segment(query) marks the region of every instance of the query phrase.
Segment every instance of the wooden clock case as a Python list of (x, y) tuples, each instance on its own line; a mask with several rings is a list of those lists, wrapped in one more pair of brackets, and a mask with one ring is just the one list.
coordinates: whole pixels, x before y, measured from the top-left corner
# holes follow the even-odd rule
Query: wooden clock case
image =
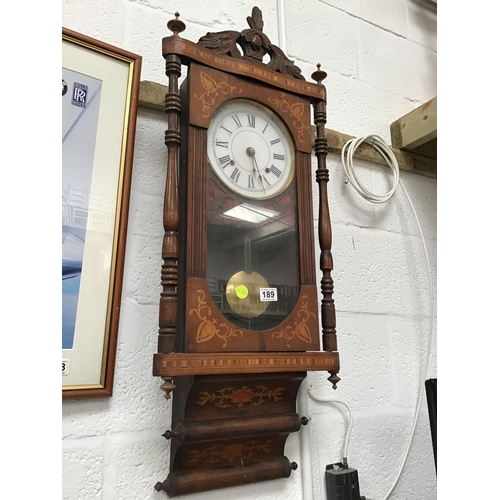
[[(299, 69), (263, 34), (262, 12), (255, 6), (247, 20), (250, 28), (240, 32), (209, 33), (195, 44), (178, 36), (186, 28), (178, 16), (167, 24), (173, 35), (163, 39), (162, 47), (169, 87), (165, 100), (168, 127), (164, 137), (168, 150), (164, 210), (164, 229), (162, 279), (159, 320), (158, 350), (153, 359), (153, 375), (161, 377), (166, 397), (173, 391), (172, 424), (164, 436), (171, 441), (170, 474), (154, 487), (171, 497), (213, 489), (287, 477), (298, 466), (283, 455), (287, 436), (307, 423), (307, 418), (298, 415), (296, 409), (297, 392), (308, 371), (328, 371), (334, 388), (338, 380), (339, 362), (336, 338), (332, 272), (331, 233), (327, 196), (328, 172), (326, 168), (327, 143), (324, 131), (326, 120), (326, 89), (321, 83), (327, 74), (319, 68), (312, 76), (317, 83), (306, 82)], [(207, 200), (210, 167), (207, 158), (207, 129), (213, 114), (222, 103), (235, 98), (251, 99), (269, 108), (286, 123), (295, 144), (296, 193), (300, 287), (299, 297), (292, 312), (275, 328), (256, 332), (236, 327), (226, 319), (214, 302), (206, 277), (207, 218), (212, 210), (220, 210), (228, 200), (238, 204), (238, 195), (227, 190), (219, 199)], [(311, 167), (311, 104), (316, 128), (315, 151), (317, 159), (316, 179), (319, 187), (318, 234), (319, 238), (322, 300), (319, 314), (314, 249)], [(188, 67), (187, 76), (179, 89), (182, 64)], [(320, 313), (322, 334), (322, 351), (320, 344)], [(261, 62), (266, 54), (271, 62)]]

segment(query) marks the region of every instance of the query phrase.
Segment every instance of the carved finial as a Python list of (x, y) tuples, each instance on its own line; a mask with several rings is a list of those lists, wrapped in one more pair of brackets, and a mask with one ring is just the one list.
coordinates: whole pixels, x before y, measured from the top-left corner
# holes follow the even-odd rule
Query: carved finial
[(178, 36), (178, 34), (184, 31), (186, 27), (185, 23), (178, 19), (180, 15), (178, 11), (175, 14), (175, 19), (170, 20), (167, 24), (168, 29), (173, 32), (174, 36)]
[(264, 23), (261, 10), (255, 6), (252, 10), (252, 16), (247, 16), (247, 22), (251, 29), (242, 30), (240, 42), (245, 56), (256, 60), (262, 62), (264, 55), (268, 53), (272, 45), (268, 37), (263, 32)]
[(321, 64), (319, 62), (317, 65), (317, 71), (313, 72), (311, 76), (318, 84), (322, 84), (320, 83), (327, 77), (327, 73), (324, 71), (319, 68), (321, 68)]
[(255, 5), (252, 9), (252, 17), (248, 16), (247, 18), (247, 22), (251, 28), (262, 32), (264, 24), (262, 15), (262, 11), (256, 6)]

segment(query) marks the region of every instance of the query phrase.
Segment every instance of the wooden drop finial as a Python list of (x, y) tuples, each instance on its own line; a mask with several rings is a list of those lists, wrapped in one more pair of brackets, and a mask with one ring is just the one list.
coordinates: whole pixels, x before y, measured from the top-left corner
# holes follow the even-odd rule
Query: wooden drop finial
[(322, 84), (320, 83), (327, 77), (327, 73), (324, 71), (319, 68), (321, 68), (321, 64), (319, 62), (317, 65), (317, 71), (313, 72), (311, 76), (318, 84)]
[(334, 390), (337, 389), (337, 383), (341, 380), (339, 376), (338, 378), (337, 372), (334, 372), (332, 371), (328, 373), (330, 373), (330, 377), (328, 377), (328, 379), (332, 384)]
[(160, 387), (165, 393), (165, 398), (169, 400), (171, 396), (171, 392), (176, 388), (175, 384), (173, 384), (173, 377), (161, 377), (164, 382)]
[(170, 20), (167, 24), (168, 29), (173, 32), (174, 36), (178, 36), (178, 34), (184, 31), (186, 27), (185, 23), (178, 19), (180, 15), (178, 11), (175, 14), (175, 19)]

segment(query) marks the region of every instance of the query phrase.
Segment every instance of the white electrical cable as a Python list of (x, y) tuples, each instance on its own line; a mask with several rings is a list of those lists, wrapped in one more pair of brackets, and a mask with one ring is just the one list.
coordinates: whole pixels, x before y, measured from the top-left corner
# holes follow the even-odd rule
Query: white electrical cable
[[(392, 151), (382, 138), (376, 135), (370, 135), (349, 140), (344, 146), (341, 153), (342, 163), (347, 179), (361, 196), (372, 203), (383, 203), (389, 200), (396, 192), (400, 184), (407, 198), (414, 215), (421, 238), (425, 255), (429, 284), (429, 327), (427, 343), (427, 351), (419, 387), (416, 407), (409, 439), (405, 450), (403, 459), (394, 482), (383, 500), (387, 500), (398, 482), (407, 459), (414, 435), (423, 396), (430, 358), (431, 345), (433, 329), (434, 299), (431, 270), (428, 253), (420, 223), (413, 204), (399, 176), (399, 166)], [(378, 195), (369, 191), (359, 182), (354, 173), (353, 164), (354, 151), (363, 143), (369, 144), (377, 150), (386, 161), (393, 173), (394, 179), (393, 187), (384, 195)], [(341, 403), (347, 407), (350, 415), (350, 423), (344, 451), (344, 457), (347, 461), (347, 449), (352, 421), (351, 411), (347, 405), (341, 401), (318, 398), (308, 391), (309, 396), (314, 400), (321, 402)]]
[[(387, 146), (382, 138), (377, 135), (369, 135), (364, 137), (354, 138), (346, 142), (342, 150), (341, 155), (342, 164), (348, 180), (362, 197), (373, 203), (384, 203), (390, 199), (396, 192), (400, 181), (399, 176), (399, 166), (392, 150)], [(369, 143), (384, 158), (391, 169), (394, 177), (394, 181), (392, 189), (384, 195), (377, 195), (367, 190), (358, 180), (354, 172), (353, 165), (353, 158), (355, 153), (359, 146), (364, 143)]]
[(317, 396), (310, 390), (308, 390), (308, 394), (310, 398), (317, 402), (322, 403), (328, 403), (339, 404), (343, 405), (347, 409), (349, 416), (349, 421), (348, 428), (345, 441), (343, 455), (343, 461), (346, 465), (347, 463), (349, 441), (351, 433), (353, 420), (351, 411), (348, 405), (344, 402), (340, 400), (336, 400), (325, 398), (321, 398)]
[(287, 49), (286, 44), (286, 38), (287, 40), (285, 29), (285, 17), (284, 0), (277, 0), (277, 9), (278, 31), (278, 40), (279, 46), (285, 55), (288, 57)]
[(423, 371), (421, 377), (417, 402), (409, 440), (407, 444), (402, 462), (395, 480), (387, 494), (383, 500), (387, 500), (395, 487), (400, 477), (407, 459), (411, 445), (415, 432), (417, 422), (425, 387), (425, 382), (427, 375), (430, 358), (430, 354), (433, 330), (434, 300), (431, 271), (427, 249), (421, 227), (412, 202), (402, 182), (400, 181), (401, 186), (406, 195), (416, 219), (424, 250), (428, 275), (429, 285), (429, 326), (427, 342), (427, 352)]

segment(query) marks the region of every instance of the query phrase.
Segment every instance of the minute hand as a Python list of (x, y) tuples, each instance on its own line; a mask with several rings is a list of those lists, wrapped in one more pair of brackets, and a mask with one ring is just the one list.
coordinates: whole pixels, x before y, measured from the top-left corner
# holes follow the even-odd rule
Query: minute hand
[(252, 159), (257, 170), (259, 179), (261, 183), (264, 193), (266, 193), (266, 192), (262, 176), (260, 172), (260, 170), (256, 161), (255, 156), (252, 156)]

